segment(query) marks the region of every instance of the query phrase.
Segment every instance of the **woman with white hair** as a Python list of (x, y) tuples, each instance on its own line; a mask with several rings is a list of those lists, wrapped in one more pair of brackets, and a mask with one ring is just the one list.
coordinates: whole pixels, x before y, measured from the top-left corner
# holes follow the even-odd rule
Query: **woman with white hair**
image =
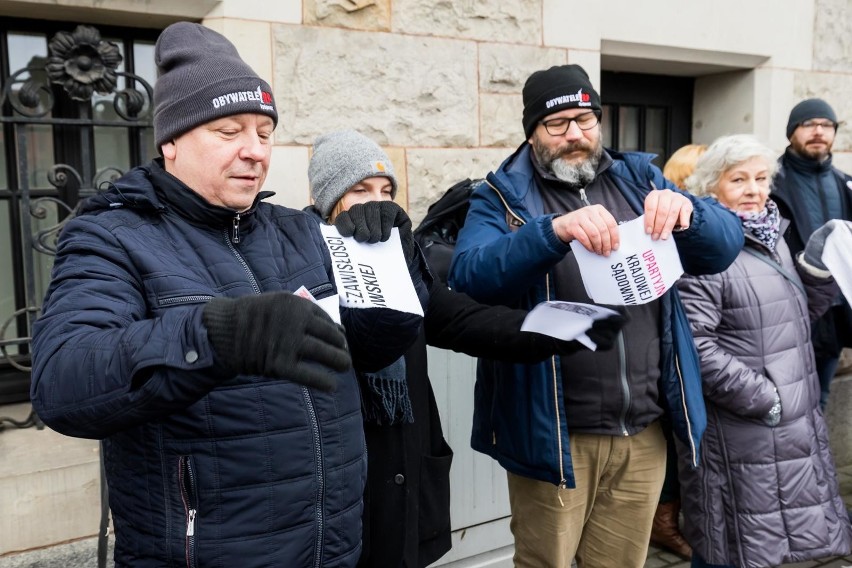
[(723, 273), (696, 277), (685, 276), (678, 284), (699, 354), (708, 423), (702, 444), (699, 468), (693, 469), (681, 459), (680, 476), (686, 536), (693, 548), (692, 567), (762, 567), (850, 553), (852, 531), (839, 490), (824, 417), (819, 406), (819, 388), (810, 336), (810, 323), (827, 308), (837, 289), (821, 258), (826, 236), (835, 228), (832, 222), (817, 230), (803, 252), (794, 260), (782, 236), (788, 224), (768, 194), (776, 167), (775, 153), (749, 135), (719, 137), (700, 158), (686, 183), (689, 190), (716, 199), (740, 217), (746, 242), (735, 262)]

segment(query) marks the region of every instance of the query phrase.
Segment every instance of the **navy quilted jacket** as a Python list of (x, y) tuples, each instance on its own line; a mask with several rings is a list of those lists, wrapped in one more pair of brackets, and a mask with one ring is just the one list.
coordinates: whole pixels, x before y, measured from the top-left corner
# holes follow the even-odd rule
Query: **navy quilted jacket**
[[(366, 461), (358, 388), (352, 372), (341, 373), (336, 393), (317, 392), (285, 379), (226, 375), (218, 366), (200, 317), (204, 303), (215, 296), (237, 296), (305, 287), (320, 299), (336, 292), (329, 257), (314, 220), (302, 212), (259, 202), (242, 215), (207, 203), (155, 163), (128, 172), (109, 192), (90, 198), (62, 233), (42, 317), (34, 324), (32, 400), (39, 415), (53, 429), (72, 436), (102, 439), (116, 535), (116, 566), (291, 567), (354, 567), (360, 554), (361, 518)], [(421, 318), (384, 310), (341, 310), (355, 364), (366, 369), (383, 367), (400, 356), (417, 336)]]

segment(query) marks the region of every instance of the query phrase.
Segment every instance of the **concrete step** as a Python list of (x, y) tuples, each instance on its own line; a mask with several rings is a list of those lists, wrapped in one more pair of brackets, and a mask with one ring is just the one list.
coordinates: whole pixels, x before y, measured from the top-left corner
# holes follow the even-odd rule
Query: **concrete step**
[[(100, 516), (99, 446), (97, 441), (77, 439), (61, 435), (47, 428), (16, 429), (8, 427), (0, 432), (0, 533), (0, 556), (12, 552), (43, 547), (97, 535)], [(0, 416), (23, 420), (31, 412), (28, 404), (0, 406)]]

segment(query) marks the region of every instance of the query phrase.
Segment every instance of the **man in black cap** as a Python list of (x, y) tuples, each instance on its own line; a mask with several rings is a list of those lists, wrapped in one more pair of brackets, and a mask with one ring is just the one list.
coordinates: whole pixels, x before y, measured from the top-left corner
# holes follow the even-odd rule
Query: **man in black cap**
[[(852, 220), (852, 177), (833, 166), (831, 150), (840, 124), (832, 107), (823, 99), (814, 98), (801, 101), (791, 111), (785, 131), (790, 144), (779, 159), (780, 167), (775, 179), (772, 195), (784, 217), (792, 221), (784, 237), (794, 255), (801, 251), (813, 232), (831, 219)], [(852, 347), (852, 311), (848, 302), (839, 294), (830, 309), (813, 324), (812, 339), (821, 389), (821, 405), (824, 410), (828, 401), (830, 384), (837, 368), (842, 347)]]
[[(613, 353), (585, 352), (528, 365), (514, 365), (480, 359), (476, 386), (472, 447), (497, 459), (507, 469), (515, 549), (515, 567), (566, 567), (575, 556), (580, 567), (643, 567), (646, 558), (650, 531), (664, 477), (667, 451), (661, 420), (667, 420), (695, 457), (706, 420), (697, 356), (676, 290), (669, 290), (660, 299), (625, 309), (630, 319), (620, 333)], [(645, 230), (654, 239), (674, 238), (685, 270), (695, 275), (722, 271), (734, 260), (744, 241), (737, 217), (716, 203), (696, 199), (675, 189), (646, 154), (620, 153), (602, 148), (600, 126), (601, 102), (582, 67), (566, 64), (531, 74), (523, 89), (525, 142), (474, 192), (466, 222), (460, 233), (450, 273), (450, 284), (484, 302), (528, 308), (548, 299), (591, 303), (569, 243), (577, 239), (588, 251), (607, 256), (620, 245), (618, 224), (645, 215)]]
[[(398, 359), (417, 337), (422, 317), (383, 309), (338, 309), (329, 253), (315, 221), (305, 213), (262, 202), (272, 192), (260, 192), (269, 166), (273, 133), (278, 116), (270, 85), (251, 70), (226, 38), (198, 24), (176, 23), (161, 33), (154, 52), (160, 75), (154, 90), (154, 136), (162, 157), (130, 171), (103, 193), (88, 199), (60, 235), (52, 280), (41, 316), (34, 328), (32, 401), (44, 422), (63, 434), (103, 440), (104, 459), (116, 536), (115, 565), (122, 567), (355, 567), (361, 548), (361, 517), (366, 461), (359, 392), (352, 368), (375, 371)], [(328, 314), (310, 299), (333, 301)]]

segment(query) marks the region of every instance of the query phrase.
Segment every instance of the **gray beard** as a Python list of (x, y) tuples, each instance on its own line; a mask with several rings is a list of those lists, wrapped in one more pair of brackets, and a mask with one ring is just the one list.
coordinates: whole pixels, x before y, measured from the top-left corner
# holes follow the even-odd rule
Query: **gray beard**
[(599, 156), (591, 156), (589, 159), (578, 164), (571, 164), (560, 158), (555, 159), (551, 162), (550, 167), (555, 177), (564, 182), (570, 185), (577, 186), (586, 186), (594, 180), (599, 160)]

